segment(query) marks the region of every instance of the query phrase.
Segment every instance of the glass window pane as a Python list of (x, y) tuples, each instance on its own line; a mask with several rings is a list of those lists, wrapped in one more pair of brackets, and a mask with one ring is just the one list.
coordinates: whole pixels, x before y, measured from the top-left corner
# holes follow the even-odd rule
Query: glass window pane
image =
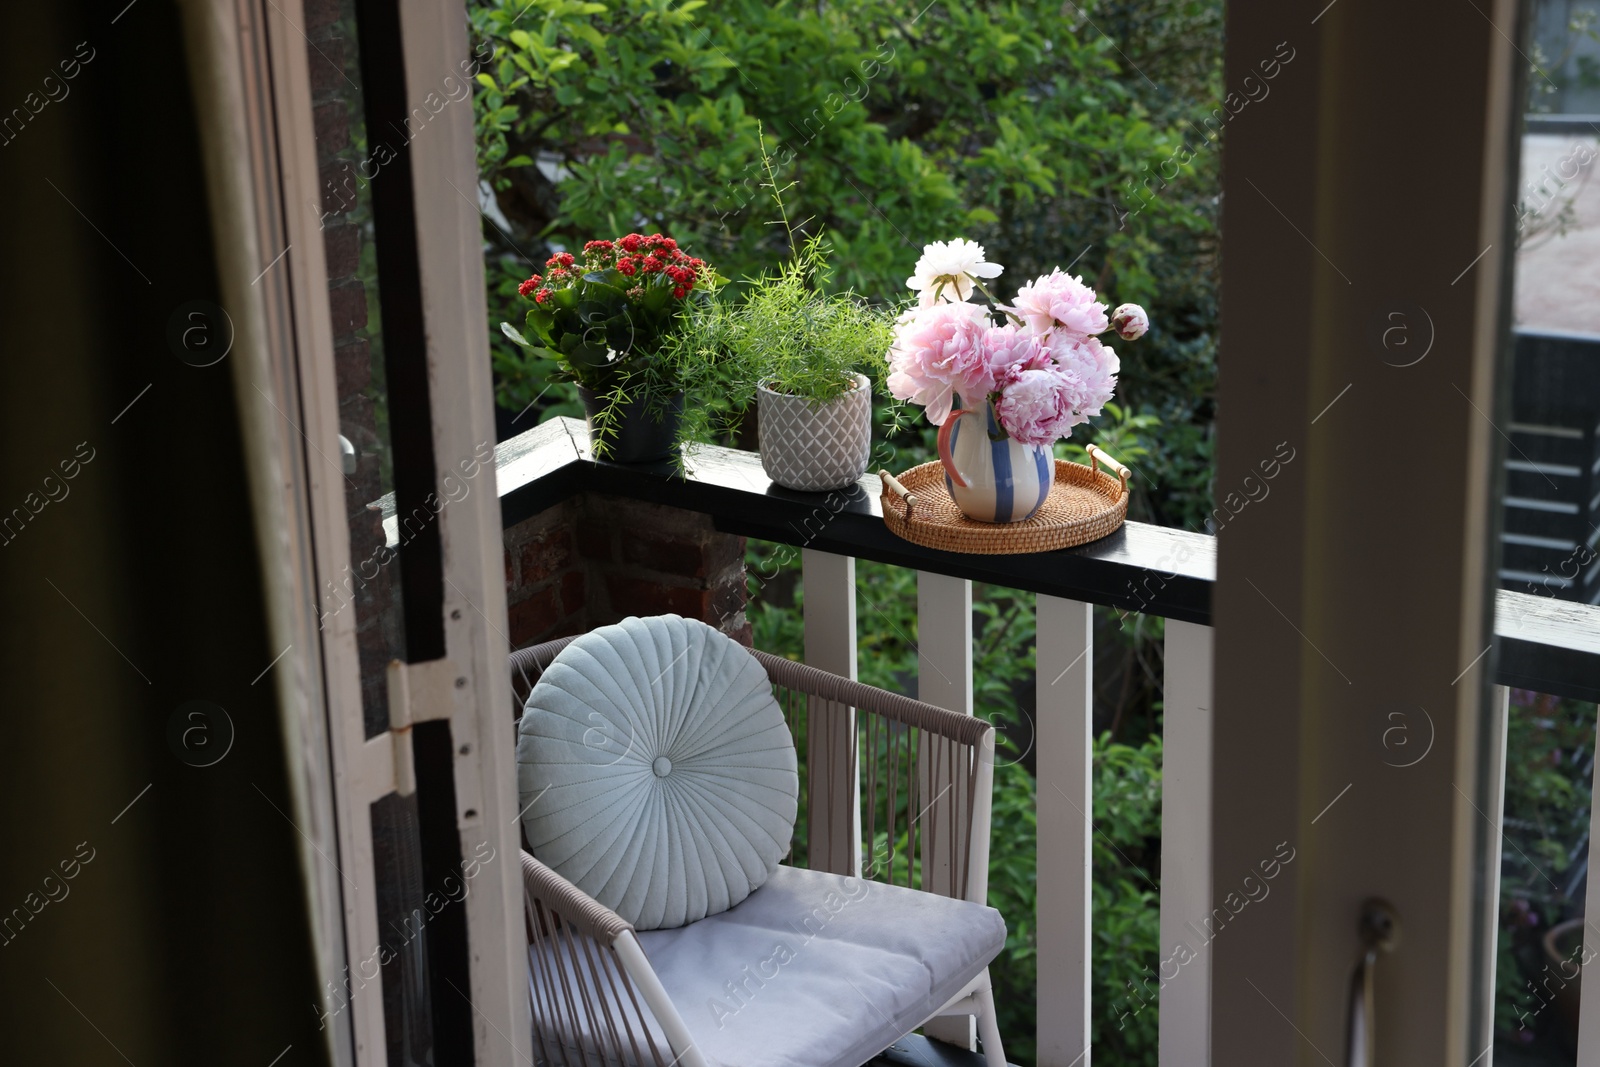
[(328, 274), (346, 504), (351, 556), (347, 566), (324, 585), (321, 609), (324, 625), (343, 611), (354, 613), (360, 657), (364, 724), (369, 737), (388, 729), (386, 669), (390, 659), (407, 659), (400, 574), (394, 549), (399, 535), (393, 519), (394, 479), (370, 183), (376, 168), (369, 156), (353, 0), (305, 5), (308, 19), (308, 65), (312, 83), (316, 142), (322, 179), (322, 199), (319, 209)]
[(1516, 332), (1509, 414), (1500, 577), (1502, 587), (1541, 596), (1592, 603), (1600, 602), (1600, 567), (1593, 566), (1600, 539), (1600, 319), (1600, 183), (1593, 180), (1600, 153), (1600, 47), (1599, 6), (1591, 0), (1536, 0), (1531, 6), (1533, 44), (1517, 206), (1514, 319)]
[[(1600, 254), (1600, 184), (1592, 180), (1600, 154), (1600, 66), (1594, 0), (1533, 0), (1527, 7), (1530, 29), (1520, 180), (1516, 195), (1512, 366), (1499, 429), (1508, 441), (1503, 475), (1499, 585), (1519, 593), (1589, 603), (1600, 602), (1600, 567), (1595, 566), (1600, 514)], [(1578, 981), (1583, 939), (1597, 706), (1524, 690), (1512, 690), (1509, 713), (1495, 1007), (1496, 1064), (1576, 1064)]]

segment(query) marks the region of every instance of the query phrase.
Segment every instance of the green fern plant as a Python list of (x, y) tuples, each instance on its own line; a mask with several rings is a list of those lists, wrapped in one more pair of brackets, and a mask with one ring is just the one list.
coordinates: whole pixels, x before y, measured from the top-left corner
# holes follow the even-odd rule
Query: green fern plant
[(887, 370), (887, 353), (893, 336), (889, 315), (850, 292), (828, 294), (824, 289), (829, 276), (822, 236), (809, 237), (791, 259), (775, 275), (759, 280), (728, 318), (726, 340), (731, 365), (742, 369), (747, 380), (757, 380), (774, 391), (801, 396), (818, 403), (828, 402), (856, 387), (858, 372), (880, 384)]
[(783, 196), (794, 184), (779, 186), (774, 162), (761, 141), (765, 180), (761, 186), (769, 191), (789, 244), (790, 257), (776, 271), (745, 281), (740, 298), (722, 298), (691, 309), (683, 328), (665, 342), (664, 357), (690, 385), (690, 393), (715, 399), (685, 412), (685, 435), (703, 441), (726, 437), (755, 399), (759, 386), (824, 404), (858, 387), (856, 374), (865, 374), (870, 386), (881, 386), (888, 372), (887, 354), (892, 340), (893, 309), (873, 305), (852, 291), (829, 292), (831, 273), (826, 238), (821, 233), (805, 236), (790, 219)]

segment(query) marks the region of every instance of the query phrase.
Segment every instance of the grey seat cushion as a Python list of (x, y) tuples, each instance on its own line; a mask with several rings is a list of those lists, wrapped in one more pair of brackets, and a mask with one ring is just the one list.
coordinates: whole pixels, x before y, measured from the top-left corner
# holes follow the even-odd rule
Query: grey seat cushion
[(764, 668), (742, 646), (704, 623), (671, 615), (627, 620), (591, 631), (561, 651), (529, 695), (520, 724), (518, 767), (524, 830), (534, 856), (642, 930), (675, 927), (724, 911), (761, 886), (788, 851), (797, 811), (798, 783), (794, 745)]
[[(979, 973), (1003, 948), (1006, 930), (1000, 914), (990, 907), (883, 884), (783, 866), (757, 892), (730, 910), (682, 928), (639, 933), (638, 940), (699, 1047), (715, 1067), (858, 1067), (924, 1022)], [(576, 1038), (562, 1021), (537, 1008), (541, 1031), (571, 1048)], [(532, 955), (532, 967), (554, 967), (548, 956)], [(666, 1049), (664, 1034), (653, 1027), (657, 1042)], [(580, 979), (568, 973), (576, 997)], [(593, 982), (580, 982), (593, 995)]]

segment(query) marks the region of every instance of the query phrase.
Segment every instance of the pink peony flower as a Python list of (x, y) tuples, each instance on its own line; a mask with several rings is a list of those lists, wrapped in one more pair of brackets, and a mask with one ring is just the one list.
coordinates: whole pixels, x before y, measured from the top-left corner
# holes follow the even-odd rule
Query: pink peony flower
[(990, 321), (984, 307), (967, 303), (938, 303), (910, 309), (899, 318), (890, 352), (889, 390), (895, 397), (922, 405), (931, 423), (942, 425), (952, 409), (953, 395), (958, 393), (968, 402), (976, 402), (996, 387), (983, 337)]
[(1144, 335), (1148, 330), (1150, 325), (1147, 313), (1141, 306), (1134, 304), (1124, 304), (1117, 307), (1111, 314), (1110, 323), (1123, 340), (1134, 340)]
[(998, 389), (1002, 388), (1022, 371), (1045, 368), (1053, 364), (1052, 354), (1041, 338), (1010, 323), (990, 328), (984, 333), (984, 345), (988, 354), (988, 363)]
[(1114, 350), (1093, 337), (1077, 338), (1066, 335), (1057, 335), (1048, 342), (1056, 366), (1061, 372), (1069, 406), (1075, 417), (1071, 425), (1075, 425), (1101, 413), (1102, 406), (1113, 397), (1120, 361)]
[(1064, 436), (1076, 422), (1084, 420), (1076, 417), (1070, 403), (1071, 388), (1063, 371), (1055, 366), (1038, 369), (1026, 369), (1016, 373), (1002, 391), (995, 410), (998, 420), (1011, 438), (1024, 444), (1047, 446)]
[(1019, 288), (1013, 307), (1003, 309), (1015, 313), (1035, 334), (1048, 335), (1064, 331), (1079, 337), (1088, 337), (1105, 331), (1108, 327), (1105, 305), (1096, 301), (1096, 293), (1078, 278), (1063, 273), (1057, 268), (1049, 275), (1042, 276)]

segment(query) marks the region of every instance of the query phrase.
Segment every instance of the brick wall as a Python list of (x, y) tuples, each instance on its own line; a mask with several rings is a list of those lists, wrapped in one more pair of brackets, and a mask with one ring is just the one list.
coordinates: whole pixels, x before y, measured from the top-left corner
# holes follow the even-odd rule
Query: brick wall
[(743, 561), (745, 538), (717, 532), (708, 517), (668, 507), (589, 494), (556, 507), (505, 531), (505, 562), (512, 647), (584, 632), (629, 616), (673, 613), (707, 622), (745, 644), (750, 644), (750, 627), (745, 615), (746, 587)]
[(509, 640), (514, 649), (538, 641), (581, 633), (587, 629), (586, 597), (587, 576), (584, 562), (575, 550), (573, 527), (578, 501), (568, 501), (504, 531), (504, 562), (508, 601)]

